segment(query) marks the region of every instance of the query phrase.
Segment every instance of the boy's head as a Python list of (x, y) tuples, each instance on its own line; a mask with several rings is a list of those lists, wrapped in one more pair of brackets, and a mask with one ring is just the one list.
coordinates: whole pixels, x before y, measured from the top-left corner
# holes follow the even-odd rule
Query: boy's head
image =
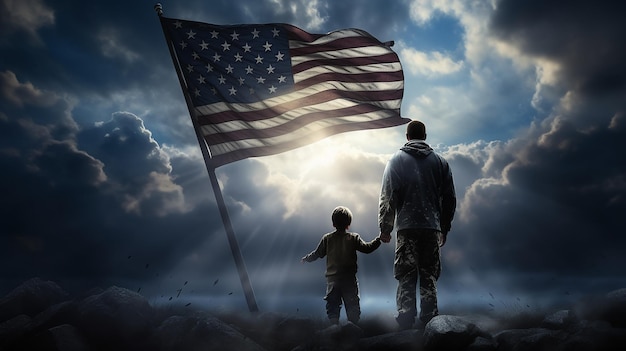
[(352, 220), (352, 214), (350, 210), (346, 207), (342, 206), (339, 206), (334, 209), (331, 217), (332, 221), (334, 227), (339, 230), (343, 230), (347, 229), (350, 225)]

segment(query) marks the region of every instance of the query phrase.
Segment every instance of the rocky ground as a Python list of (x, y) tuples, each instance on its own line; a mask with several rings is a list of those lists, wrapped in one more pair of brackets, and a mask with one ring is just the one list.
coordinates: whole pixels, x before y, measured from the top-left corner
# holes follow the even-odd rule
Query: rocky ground
[(394, 323), (380, 318), (372, 318), (361, 321), (358, 326), (348, 322), (337, 326), (328, 326), (325, 321), (274, 313), (262, 313), (255, 315), (212, 314), (206, 311), (154, 307), (141, 295), (126, 289), (114, 286), (104, 290), (94, 290), (79, 298), (70, 298), (66, 292), (54, 282), (34, 278), (24, 283), (0, 300), (0, 351), (35, 350), (81, 351), (86, 350), (159, 350), (282, 351), (337, 350), (487, 350), (499, 351), (548, 350), (626, 350), (626, 289), (615, 290), (604, 296), (583, 301), (563, 310), (549, 312), (544, 315), (523, 314), (498, 318), (482, 314), (452, 315), (439, 315), (423, 328), (398, 331)]

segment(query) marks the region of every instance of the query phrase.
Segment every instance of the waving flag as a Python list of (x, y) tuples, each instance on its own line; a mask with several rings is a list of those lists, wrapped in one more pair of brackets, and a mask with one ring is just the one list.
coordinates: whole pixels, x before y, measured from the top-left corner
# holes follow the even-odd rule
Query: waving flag
[(289, 24), (218, 25), (161, 17), (163, 28), (174, 59), (195, 125), (209, 147), (212, 167), (216, 167), (245, 158), (275, 154), (305, 145), (335, 134), (352, 131), (397, 126), (409, 121), (399, 116), (404, 84), (402, 67), (396, 54), (386, 45), (362, 30), (346, 29), (324, 34), (312, 34)]

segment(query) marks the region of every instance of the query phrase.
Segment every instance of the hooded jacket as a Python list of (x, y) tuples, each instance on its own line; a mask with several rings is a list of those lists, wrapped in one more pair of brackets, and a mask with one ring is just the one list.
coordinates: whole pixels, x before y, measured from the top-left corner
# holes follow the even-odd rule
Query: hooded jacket
[(394, 154), (387, 164), (383, 176), (379, 205), (379, 226), (382, 233), (391, 233), (395, 225), (397, 231), (405, 229), (431, 229), (447, 233), (450, 229), (456, 206), (456, 198), (452, 174), (447, 161), (439, 155), (423, 140), (410, 140), (398, 151)]

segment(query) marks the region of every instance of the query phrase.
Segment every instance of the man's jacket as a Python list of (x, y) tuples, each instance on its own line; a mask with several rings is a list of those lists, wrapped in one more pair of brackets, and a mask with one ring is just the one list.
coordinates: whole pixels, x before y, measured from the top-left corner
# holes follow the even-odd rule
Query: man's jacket
[(397, 231), (405, 229), (432, 229), (447, 233), (450, 229), (456, 206), (456, 198), (452, 174), (449, 165), (445, 159), (433, 151), (431, 147), (422, 140), (410, 140), (398, 151), (394, 154), (387, 164), (383, 176), (379, 206), (379, 225), (382, 233), (391, 233), (395, 225)]

